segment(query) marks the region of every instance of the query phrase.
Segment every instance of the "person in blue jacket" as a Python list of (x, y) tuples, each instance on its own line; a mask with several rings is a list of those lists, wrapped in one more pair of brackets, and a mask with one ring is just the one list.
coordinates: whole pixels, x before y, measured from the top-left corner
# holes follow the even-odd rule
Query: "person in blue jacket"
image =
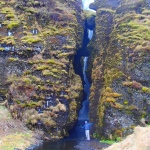
[(85, 125), (81, 128), (85, 128), (85, 133), (87, 141), (88, 140), (90, 140), (90, 128), (93, 123), (89, 123), (86, 121), (85, 120)]

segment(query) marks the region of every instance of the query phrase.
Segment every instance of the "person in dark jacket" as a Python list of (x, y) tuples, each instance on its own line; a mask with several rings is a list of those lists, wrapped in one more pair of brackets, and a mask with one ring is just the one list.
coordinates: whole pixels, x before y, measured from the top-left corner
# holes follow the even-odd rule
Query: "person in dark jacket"
[(93, 123), (89, 123), (86, 121), (85, 120), (85, 125), (81, 128), (85, 128), (85, 133), (87, 141), (88, 140), (90, 140), (90, 128)]

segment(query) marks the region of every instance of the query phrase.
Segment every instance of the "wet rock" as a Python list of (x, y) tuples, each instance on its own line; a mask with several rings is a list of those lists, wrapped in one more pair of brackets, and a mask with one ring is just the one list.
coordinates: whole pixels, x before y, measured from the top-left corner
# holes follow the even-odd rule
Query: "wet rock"
[(95, 16), (90, 16), (92, 17), (87, 18), (86, 23), (87, 23), (87, 27), (88, 29), (93, 30), (95, 26)]
[(45, 136), (44, 135), (43, 140), (49, 141), (47, 140), (50, 140), (50, 138)]
[(83, 140), (78, 143), (77, 146), (74, 147), (80, 150), (88, 150), (86, 149), (91, 150), (103, 150), (103, 149), (108, 147), (110, 145), (102, 143), (101, 143), (98, 141), (93, 139), (89, 141), (83, 141)]

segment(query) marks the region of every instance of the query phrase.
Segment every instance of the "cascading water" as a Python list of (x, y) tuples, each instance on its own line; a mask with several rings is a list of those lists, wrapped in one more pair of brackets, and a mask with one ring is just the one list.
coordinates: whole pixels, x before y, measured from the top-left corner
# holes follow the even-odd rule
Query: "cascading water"
[[(85, 84), (84, 87), (84, 91), (86, 94), (86, 98), (83, 102), (82, 104), (82, 108), (79, 113), (78, 121), (83, 120), (89, 120), (88, 116), (89, 108), (89, 100), (88, 100), (90, 92), (90, 84), (88, 80), (86, 75), (87, 65), (88, 57), (84, 57), (84, 62), (83, 71), (83, 75)], [(89, 4), (95, 1), (93, 0), (82, 0), (83, 5), (83, 9), (86, 10), (90, 10), (89, 8)], [(88, 37), (90, 41), (93, 35), (93, 30), (89, 30), (88, 28)]]
[(86, 99), (87, 100), (83, 101), (82, 105), (82, 109), (80, 110), (78, 120), (90, 120), (88, 119), (89, 105), (89, 100), (88, 99), (90, 91), (90, 84), (88, 80), (86, 75), (87, 63), (88, 57), (84, 57), (84, 62), (83, 73), (85, 85), (84, 86), (84, 91), (86, 94)]
[[(76, 124), (74, 129), (72, 133), (71, 131), (71, 138), (75, 138), (80, 139), (84, 137), (85, 137), (85, 135), (84, 131), (81, 127), (83, 126), (84, 122), (89, 120), (88, 113), (89, 115), (89, 100), (90, 90), (90, 86), (91, 86), (88, 80), (86, 73), (87, 67), (88, 58), (84, 53), (82, 54), (83, 60), (83, 71), (84, 87), (84, 91), (86, 96), (83, 97), (84, 99), (82, 103), (82, 107), (80, 111), (79, 112), (78, 120), (77, 124)], [(85, 0), (81, 1), (83, 2), (83, 9), (86, 10), (90, 10), (89, 8), (89, 4), (92, 2), (94, 2), (94, 0)], [(93, 35), (93, 30), (89, 30), (88, 28), (87, 32), (88, 30), (88, 39), (91, 40)], [(86, 47), (84, 47), (83, 46), (82, 51), (86, 52)], [(81, 55), (80, 58), (81, 60)], [(87, 57), (84, 57), (85, 56)]]
[[(71, 135), (69, 139), (57, 141), (46, 143), (44, 144), (40, 147), (34, 150), (47, 150), (51, 149), (56, 150), (73, 150), (77, 149), (74, 147), (80, 142), (83, 137), (84, 140), (85, 136), (84, 130), (85, 129), (81, 128), (84, 123), (85, 120), (89, 120), (88, 114), (89, 112), (89, 98), (88, 100), (90, 93), (90, 86), (91, 86), (89, 82), (86, 74), (88, 58), (86, 52), (86, 48), (88, 42), (84, 42), (87, 44), (85, 44), (86, 46), (83, 46), (82, 49), (83, 52), (79, 53), (77, 57), (80, 57), (76, 59), (78, 60), (76, 61), (80, 61), (81, 57), (85, 57), (83, 59), (83, 75), (84, 91), (86, 96), (84, 96), (84, 100), (83, 101), (81, 110), (79, 112), (78, 121), (75, 127), (71, 133)], [(95, 1), (93, 0), (82, 0), (83, 5), (83, 9), (85, 10), (89, 10), (94, 11), (90, 9), (89, 8), (89, 4)], [(88, 31), (88, 38), (90, 41), (93, 35), (93, 30), (89, 30), (89, 29), (85, 31)], [(49, 105), (49, 102), (51, 101), (48, 100), (46, 105)], [(70, 140), (72, 139), (77, 139), (75, 140)]]

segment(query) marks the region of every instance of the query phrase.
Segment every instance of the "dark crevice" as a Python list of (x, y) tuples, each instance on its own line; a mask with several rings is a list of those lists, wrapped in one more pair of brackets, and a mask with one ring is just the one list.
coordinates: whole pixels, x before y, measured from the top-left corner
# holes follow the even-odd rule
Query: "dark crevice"
[[(87, 46), (90, 40), (88, 37), (88, 27), (86, 22), (85, 20), (85, 25), (84, 34), (82, 47), (79, 49), (78, 50), (75, 56), (74, 55), (74, 60), (73, 64), (75, 73), (79, 75), (81, 77), (83, 88), (84, 88), (85, 83), (84, 79), (83, 70), (83, 59), (84, 57), (88, 57), (89, 55), (89, 53), (87, 49)], [(74, 128), (73, 128), (69, 131), (70, 137), (71, 138), (80, 138), (84, 137), (84, 130), (81, 129), (81, 126), (84, 124), (84, 120), (78, 120), (75, 125)], [(87, 92), (86, 94), (84, 90), (83, 92), (83, 101), (87, 99), (88, 95), (87, 97)], [(79, 130), (81, 131), (76, 131)], [(88, 107), (87, 105), (86, 107)], [(82, 109), (82, 106), (81, 107)]]
[(88, 34), (88, 29), (86, 25), (86, 22), (85, 24), (84, 35), (83, 40), (82, 47), (78, 49), (76, 55), (74, 56), (74, 60), (73, 64), (75, 73), (79, 75), (81, 78), (83, 84), (84, 84), (83, 73), (82, 67), (83, 67), (82, 61), (82, 57), (89, 56), (89, 54), (86, 48), (87, 48), (87, 46), (90, 40), (89, 41)]

